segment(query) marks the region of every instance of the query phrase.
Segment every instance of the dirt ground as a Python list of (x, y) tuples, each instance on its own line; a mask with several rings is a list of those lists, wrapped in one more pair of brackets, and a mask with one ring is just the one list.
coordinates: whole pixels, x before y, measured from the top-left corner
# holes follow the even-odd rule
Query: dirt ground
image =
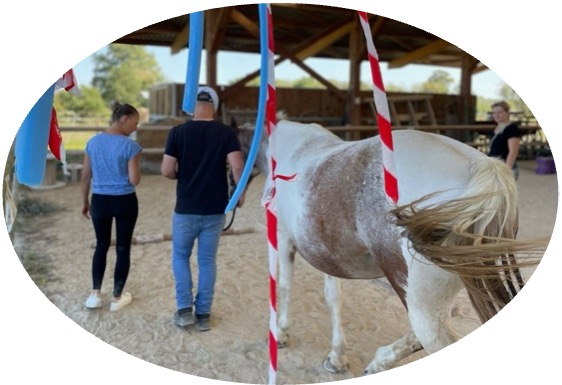
[[(83, 306), (90, 289), (90, 268), (94, 235), (90, 222), (81, 217), (79, 184), (75, 183), (54, 189), (22, 190), (24, 197), (47, 203), (57, 210), (43, 215), (24, 216), (16, 232), (13, 245), (20, 258), (32, 255), (47, 267), (44, 279), (37, 283), (44, 296), (65, 316), (85, 331), (112, 346), (146, 362), (179, 372), (216, 380), (244, 383), (267, 383), (269, 360), (267, 340), (269, 321), (268, 288), (268, 260), (265, 218), (260, 202), (263, 179), (261, 175), (251, 186), (244, 207), (236, 212), (233, 229), (252, 229), (248, 233), (222, 236), (218, 259), (219, 271), (211, 331), (204, 333), (176, 328), (171, 319), (175, 308), (173, 279), (170, 260), (171, 242), (167, 241), (133, 245), (132, 264), (126, 290), (133, 294), (133, 303), (118, 313), (108, 312), (115, 249), (111, 248), (103, 288), (104, 308), (90, 311)], [(320, 365), (329, 350), (331, 334), (330, 318), (323, 297), (323, 276), (301, 259), (296, 260), (291, 347), (279, 351), (277, 375), (280, 383), (298, 384), (328, 382), (359, 377), (372, 358), (377, 347), (391, 342), (406, 333), (408, 326), (404, 309), (385, 280), (343, 281), (343, 319), (347, 341), (350, 370), (344, 374), (329, 374)], [(535, 174), (535, 161), (525, 161), (520, 164), (520, 238), (551, 234), (555, 223), (558, 197), (556, 174), (542, 175)], [(140, 214), (135, 234), (150, 236), (169, 233), (176, 184), (158, 175), (145, 175), (137, 190), (140, 206)], [(454, 319), (457, 330), (463, 337), (480, 326), (463, 292), (459, 297)], [(422, 350), (400, 364), (404, 365), (427, 356)]]

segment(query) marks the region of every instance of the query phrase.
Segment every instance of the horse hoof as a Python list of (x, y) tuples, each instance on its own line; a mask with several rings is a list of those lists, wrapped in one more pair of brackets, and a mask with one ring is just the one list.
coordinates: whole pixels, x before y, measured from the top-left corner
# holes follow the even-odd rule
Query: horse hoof
[[(277, 344), (277, 348), (282, 349), (282, 348), (286, 348), (288, 346), (288, 342), (284, 341), (278, 341)], [(265, 341), (268, 346), (270, 342), (270, 341), (269, 338)]]
[(340, 374), (344, 373), (349, 370), (349, 364), (344, 365), (343, 367), (339, 369), (332, 364), (329, 358), (327, 358), (323, 363), (323, 368), (329, 372), (332, 373), (336, 374)]

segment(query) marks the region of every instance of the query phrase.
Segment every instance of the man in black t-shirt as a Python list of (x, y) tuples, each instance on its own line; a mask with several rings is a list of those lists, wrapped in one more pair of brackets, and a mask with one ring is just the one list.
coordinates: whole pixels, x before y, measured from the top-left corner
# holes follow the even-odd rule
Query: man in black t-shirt
[[(220, 238), (226, 220), (225, 209), (229, 200), (226, 162), (230, 165), (235, 183), (238, 183), (244, 167), (244, 163), (235, 129), (213, 119), (218, 106), (218, 96), (211, 87), (199, 87), (193, 119), (172, 128), (169, 133), (161, 166), (161, 174), (168, 178), (177, 180), (176, 193), (176, 202), (172, 219), (172, 268), (175, 280), (177, 310), (172, 318), (177, 326), (186, 327), (195, 322), (200, 331), (210, 330), (210, 317), (217, 271), (216, 257)], [(198, 276), (197, 293), (193, 297), (193, 283), (190, 263), (190, 259), (195, 240), (197, 240)], [(244, 200), (243, 193), (238, 202), (238, 207), (242, 207)]]

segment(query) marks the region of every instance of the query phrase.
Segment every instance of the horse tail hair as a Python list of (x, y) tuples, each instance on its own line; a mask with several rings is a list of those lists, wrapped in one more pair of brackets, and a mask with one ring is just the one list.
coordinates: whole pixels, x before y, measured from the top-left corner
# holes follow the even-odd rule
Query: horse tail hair
[(501, 161), (491, 158), (474, 160), (471, 166), (471, 178), (465, 192), (458, 198), (431, 205), (427, 204), (428, 199), (435, 198), (438, 193), (425, 196), (409, 204), (395, 207), (391, 212), (396, 218), (396, 224), (404, 229), (403, 234), (409, 241), (412, 248), (434, 264), (459, 275), (465, 286), (472, 304), (483, 324), (495, 315), (523, 288), (524, 283), (520, 269), (537, 265), (548, 244), (549, 237), (526, 240), (515, 240), (518, 227), (517, 186), (511, 170)]

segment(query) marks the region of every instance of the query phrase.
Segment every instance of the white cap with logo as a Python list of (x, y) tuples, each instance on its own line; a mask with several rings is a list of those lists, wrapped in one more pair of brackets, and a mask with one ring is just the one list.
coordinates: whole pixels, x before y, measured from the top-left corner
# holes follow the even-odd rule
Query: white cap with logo
[(217, 94), (213, 88), (206, 86), (201, 86), (198, 88), (197, 101), (211, 102), (213, 103), (214, 111), (216, 112), (218, 108), (219, 104), (219, 99)]

